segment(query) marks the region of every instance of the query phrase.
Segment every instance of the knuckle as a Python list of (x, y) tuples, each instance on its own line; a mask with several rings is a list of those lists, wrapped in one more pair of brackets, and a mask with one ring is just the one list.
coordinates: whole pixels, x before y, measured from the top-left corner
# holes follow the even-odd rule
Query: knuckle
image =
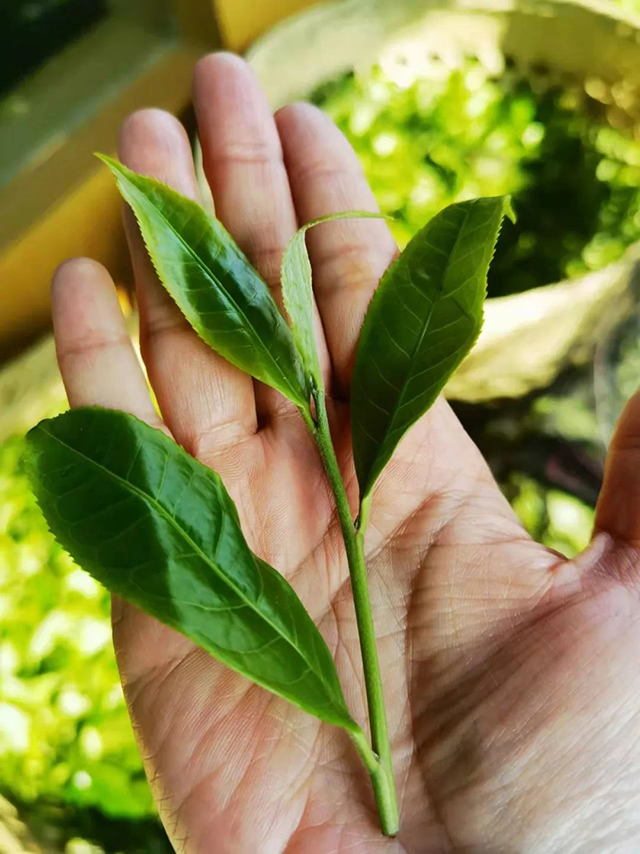
[(324, 292), (340, 291), (346, 288), (351, 291), (362, 290), (373, 290), (379, 281), (375, 273), (369, 257), (369, 247), (363, 243), (337, 243), (328, 247), (314, 259), (313, 269), (318, 282)]
[(353, 181), (362, 181), (364, 177), (363, 169), (357, 161), (349, 165), (337, 165), (328, 161), (321, 156), (292, 168), (292, 178), (303, 186), (307, 184), (329, 183), (336, 184)]
[(279, 146), (271, 142), (263, 140), (238, 140), (227, 143), (217, 150), (207, 151), (205, 155), (205, 159), (208, 167), (236, 165), (243, 166), (255, 166), (262, 167), (282, 164), (282, 153)]
[(107, 349), (118, 348), (124, 346), (130, 346), (131, 342), (129, 336), (124, 334), (117, 336), (105, 336), (98, 334), (91, 334), (86, 336), (81, 336), (62, 344), (59, 349), (59, 358), (62, 363), (68, 360), (75, 360), (79, 358), (90, 358), (97, 353)]
[(172, 337), (178, 335), (183, 335), (190, 331), (190, 326), (184, 317), (171, 317), (169, 318), (160, 316), (153, 319), (148, 319), (143, 328), (142, 337), (146, 346), (158, 344), (158, 341), (163, 341), (168, 337)]

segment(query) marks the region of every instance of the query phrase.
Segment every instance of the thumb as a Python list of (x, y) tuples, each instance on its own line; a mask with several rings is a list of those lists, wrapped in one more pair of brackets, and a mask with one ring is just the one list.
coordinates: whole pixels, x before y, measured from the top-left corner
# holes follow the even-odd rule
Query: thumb
[(597, 506), (595, 525), (597, 531), (604, 531), (614, 538), (635, 546), (640, 546), (640, 390), (628, 402), (620, 418), (611, 443), (605, 469), (604, 480)]

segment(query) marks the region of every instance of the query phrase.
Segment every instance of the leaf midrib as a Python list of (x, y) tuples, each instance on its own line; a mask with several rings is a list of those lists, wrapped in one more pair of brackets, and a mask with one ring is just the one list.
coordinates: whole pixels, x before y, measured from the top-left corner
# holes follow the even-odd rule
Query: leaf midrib
[[(153, 209), (172, 232), (191, 257), (202, 269), (206, 277), (217, 282), (227, 299), (246, 323), (246, 327), (250, 329), (253, 340), (258, 343), (260, 349), (267, 354), (272, 364), (276, 366), (277, 372), (283, 379), (283, 383), (296, 398), (298, 397), (287, 376), (268, 348), (264, 346), (262, 339), (242, 309), (220, 280), (216, 280), (214, 275), (200, 255), (193, 250), (162, 212), (154, 203), (149, 201), (148, 197), (142, 193), (143, 200), (149, 203)], [(262, 280), (256, 272), (257, 277)]]
[[(333, 692), (323, 676), (317, 672), (308, 659), (289, 637), (283, 634), (281, 630), (277, 628), (235, 584), (219, 571), (215, 563), (211, 562), (204, 552), (178, 524), (162, 506), (157, 500), (129, 481), (116, 474), (103, 465), (62, 440), (43, 426), (39, 427), (44, 434), (58, 443), (71, 452), (103, 472), (109, 477), (128, 488), (136, 495), (156, 508), (158, 512), (183, 538), (190, 545), (205, 564), (211, 567), (219, 579), (230, 587), (238, 597), (266, 623), (274, 631), (276, 635), (283, 638), (307, 665), (309, 669), (324, 686), (329, 697), (334, 697)], [(248, 547), (246, 548), (253, 561), (257, 563), (257, 558)]]
[[(386, 442), (394, 427), (396, 415), (402, 406), (404, 397), (417, 352), (421, 346), (430, 324), (437, 305), (442, 297), (444, 288), (444, 274), (443, 276), (443, 283), (437, 299), (433, 303), (424, 323), (423, 328), (416, 343), (412, 349), (409, 361), (410, 369), (407, 373), (406, 379), (402, 382), (394, 413), (387, 423), (382, 439), (378, 446), (380, 450)], [(471, 212), (471, 207), (465, 213), (464, 218), (458, 230), (458, 234), (450, 251), (446, 254), (447, 258), (445, 270), (449, 268), (450, 260), (456, 249), (462, 233)], [(380, 451), (376, 455), (370, 468), (372, 472), (380, 456)]]

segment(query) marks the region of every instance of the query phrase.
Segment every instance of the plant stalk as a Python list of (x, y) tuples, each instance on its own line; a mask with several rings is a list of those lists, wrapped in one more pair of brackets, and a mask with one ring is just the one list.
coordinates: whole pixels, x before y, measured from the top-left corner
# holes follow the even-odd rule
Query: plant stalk
[(368, 502), (364, 503), (357, 524), (355, 525), (330, 433), (324, 393), (318, 390), (314, 395), (316, 410), (316, 422), (303, 415), (318, 445), (335, 499), (347, 556), (360, 643), (371, 733), (372, 756), (368, 744), (362, 744), (363, 739), (352, 735), (352, 739), (369, 772), (383, 832), (389, 836), (394, 836), (399, 830), (399, 816), (381, 675), (368, 584), (364, 546), (364, 538), (368, 514)]

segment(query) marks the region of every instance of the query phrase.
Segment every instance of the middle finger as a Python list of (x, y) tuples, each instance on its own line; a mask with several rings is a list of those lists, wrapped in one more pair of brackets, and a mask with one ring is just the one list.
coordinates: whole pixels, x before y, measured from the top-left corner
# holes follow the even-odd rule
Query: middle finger
[[(297, 222), (277, 128), (266, 97), (248, 64), (233, 54), (219, 53), (203, 58), (196, 68), (194, 79), (194, 99), (206, 175), (212, 191), (217, 215), (270, 287), (276, 299), (280, 300), (280, 266), (286, 245), (296, 231)], [(256, 396), (258, 412), (264, 421), (276, 415), (291, 412), (294, 405), (287, 405), (276, 391), (258, 386)], [(328, 359), (320, 322), (316, 311), (316, 335), (321, 366), (328, 366)]]

